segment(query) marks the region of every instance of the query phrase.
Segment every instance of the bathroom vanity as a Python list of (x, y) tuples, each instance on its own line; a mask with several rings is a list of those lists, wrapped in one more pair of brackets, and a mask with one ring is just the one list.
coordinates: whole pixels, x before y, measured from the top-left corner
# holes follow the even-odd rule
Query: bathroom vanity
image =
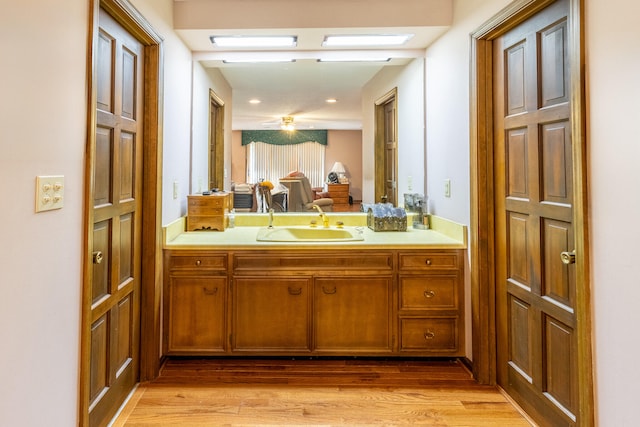
[(460, 241), (433, 230), (409, 230), (405, 232), (374, 232), (364, 227), (357, 230), (363, 234), (363, 240), (344, 242), (258, 242), (255, 237), (261, 227), (241, 226), (221, 232), (182, 232), (179, 225), (173, 225), (179, 232), (166, 232), (164, 255), (164, 353), (168, 355), (337, 356), (464, 356), (464, 236)]

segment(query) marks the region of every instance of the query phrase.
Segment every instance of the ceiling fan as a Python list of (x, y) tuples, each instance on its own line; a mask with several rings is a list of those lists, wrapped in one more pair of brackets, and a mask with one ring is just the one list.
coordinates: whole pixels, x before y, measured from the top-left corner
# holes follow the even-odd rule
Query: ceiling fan
[(294, 116), (282, 116), (280, 126), (282, 130), (291, 131), (295, 130)]

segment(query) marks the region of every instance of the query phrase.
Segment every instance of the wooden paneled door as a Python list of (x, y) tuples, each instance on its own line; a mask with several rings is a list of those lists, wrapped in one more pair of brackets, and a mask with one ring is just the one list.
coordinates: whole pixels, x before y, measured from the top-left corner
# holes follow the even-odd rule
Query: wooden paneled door
[(93, 173), (93, 216), (92, 252), (93, 272), (91, 280), (91, 321), (89, 425), (102, 425), (109, 421), (138, 381), (139, 371), (140, 313), (141, 234), (142, 216), (142, 166), (143, 46), (107, 13), (101, 9), (99, 15), (99, 31), (96, 53), (96, 69), (97, 103)]
[(542, 425), (565, 426), (578, 425), (578, 343), (576, 331), (576, 278), (574, 261), (573, 178), (568, 22), (569, 5), (567, 0), (559, 0), (495, 40), (493, 51), (494, 81), (494, 134), (496, 257), (498, 383)]

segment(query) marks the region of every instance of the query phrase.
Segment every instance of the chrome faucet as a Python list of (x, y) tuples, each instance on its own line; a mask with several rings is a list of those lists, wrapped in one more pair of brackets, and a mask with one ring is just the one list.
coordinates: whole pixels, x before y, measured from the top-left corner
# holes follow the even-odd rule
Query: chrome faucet
[(314, 204), (315, 205), (311, 205), (320, 213), (321, 218), (322, 216), (323, 227), (328, 228), (329, 226), (329, 219), (322, 209), (318, 205)]
[(272, 208), (268, 210), (269, 216), (269, 221), (268, 228), (270, 229), (274, 228), (273, 227), (274, 209)]

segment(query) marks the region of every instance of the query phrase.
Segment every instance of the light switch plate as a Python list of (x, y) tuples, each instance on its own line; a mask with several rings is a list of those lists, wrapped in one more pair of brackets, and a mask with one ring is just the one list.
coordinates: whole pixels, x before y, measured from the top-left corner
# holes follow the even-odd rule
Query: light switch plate
[(53, 175), (49, 176), (36, 176), (36, 195), (35, 208), (36, 212), (42, 212), (62, 208), (64, 205), (64, 194), (65, 184), (63, 175)]

